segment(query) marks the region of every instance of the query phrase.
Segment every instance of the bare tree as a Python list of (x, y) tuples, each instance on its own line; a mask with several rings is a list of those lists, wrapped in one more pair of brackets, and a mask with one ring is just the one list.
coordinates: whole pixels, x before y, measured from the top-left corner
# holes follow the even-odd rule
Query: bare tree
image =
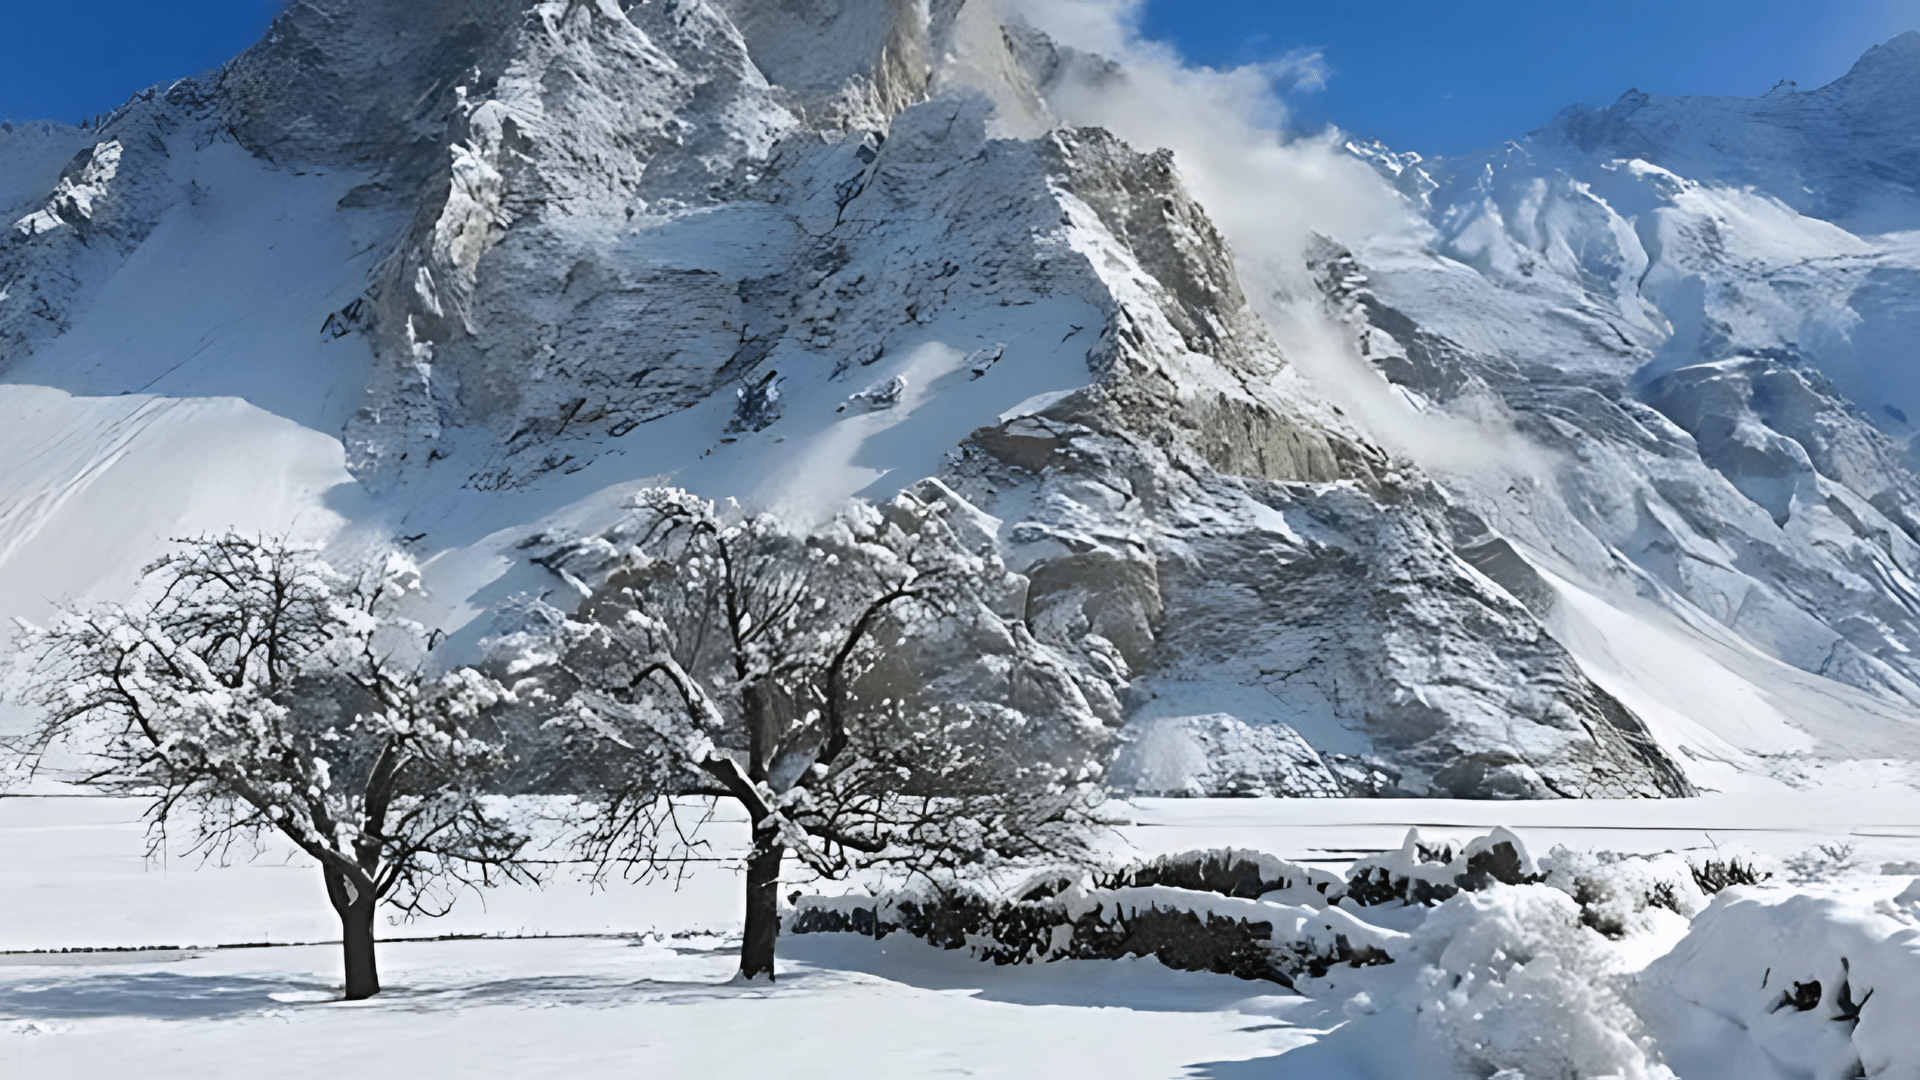
[(1039, 695), (1057, 707), (1041, 718), (1019, 707), (1034, 683), (1070, 688), (1060, 660), (987, 602), (1021, 584), (987, 551), (966, 551), (945, 519), (946, 504), (904, 495), (887, 507), (856, 506), (804, 536), (770, 516), (730, 516), (681, 490), (653, 489), (638, 495), (629, 524), (585, 546), (609, 573), (573, 617), (554, 616), (561, 649), (521, 637), (522, 653), (553, 650), (563, 725), (612, 770), (587, 800), (592, 809), (581, 843), (584, 858), (650, 874), (671, 867), (685, 835), (673, 797), (699, 795), (738, 801), (752, 825), (740, 974), (746, 979), (773, 978), (782, 862), (790, 854), (812, 874), (837, 879), (860, 867), (887, 866), (930, 876), (975, 870), (1030, 858), (1079, 859), (1090, 854), (1102, 793), (1098, 762), (1110, 736), (1084, 705)]
[(36, 727), (10, 749), (35, 768), (57, 747), (82, 763), (62, 778), (107, 793), (145, 798), (150, 855), (163, 851), (173, 822), (190, 829), (190, 850), (213, 855), (276, 830), (320, 863), (329, 900), (342, 921), (346, 998), (362, 999), (379, 992), (373, 933), (375, 908), (383, 902), (405, 914), (444, 914), (460, 887), (528, 876), (516, 857), (527, 840), (486, 795), (487, 785), (506, 765), (503, 746), (486, 710), (511, 698), (503, 687), (469, 668), (432, 678), (425, 673), (426, 637), (421, 626), (397, 616), (394, 608), (419, 586), (410, 561), (396, 556), (349, 579), (307, 551), (281, 542), (231, 535), (180, 542), (180, 550), (145, 568), (139, 602), (62, 611), (44, 628), (21, 624), (35, 671), (28, 697), (43, 709)]

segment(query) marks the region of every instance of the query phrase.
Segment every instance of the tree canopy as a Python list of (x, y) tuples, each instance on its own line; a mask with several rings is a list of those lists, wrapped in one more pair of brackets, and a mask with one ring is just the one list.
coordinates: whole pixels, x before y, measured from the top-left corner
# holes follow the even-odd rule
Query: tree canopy
[(587, 594), (577, 613), (549, 609), (546, 634), (522, 634), (514, 644), (523, 656), (553, 655), (542, 681), (562, 727), (585, 752), (614, 761), (585, 799), (592, 810), (582, 834), (582, 854), (595, 862), (656, 870), (671, 863), (686, 831), (675, 818), (675, 796), (703, 795), (737, 800), (753, 825), (742, 976), (771, 978), (782, 859), (790, 855), (811, 874), (835, 878), (876, 865), (935, 877), (1041, 858), (1071, 861), (1090, 856), (1100, 816), (1099, 762), (1111, 736), (1074, 692), (1064, 659), (1032, 638), (1003, 601), (1023, 587), (988, 548), (969, 550), (948, 520), (949, 504), (908, 494), (883, 507), (856, 504), (818, 528), (798, 532), (773, 516), (730, 513), (676, 488), (640, 492), (625, 524), (548, 560)]
[(517, 857), (527, 840), (487, 787), (506, 765), (505, 748), (487, 712), (512, 698), (503, 686), (470, 668), (430, 675), (425, 628), (397, 614), (401, 603), (420, 586), (412, 561), (396, 553), (344, 575), (309, 550), (272, 540), (230, 534), (178, 542), (178, 550), (146, 567), (135, 601), (60, 610), (46, 627), (21, 627), (35, 673), (28, 696), (41, 707), (40, 720), (13, 751), (38, 767), (58, 748), (79, 764), (61, 778), (102, 792), (144, 798), (152, 847), (159, 849), (176, 823), (190, 832), (190, 849), (212, 854), (276, 830), (320, 864), (330, 900), (343, 921), (349, 998), (379, 991), (372, 944), (373, 910), (382, 902), (408, 915), (444, 912), (460, 886), (528, 876)]

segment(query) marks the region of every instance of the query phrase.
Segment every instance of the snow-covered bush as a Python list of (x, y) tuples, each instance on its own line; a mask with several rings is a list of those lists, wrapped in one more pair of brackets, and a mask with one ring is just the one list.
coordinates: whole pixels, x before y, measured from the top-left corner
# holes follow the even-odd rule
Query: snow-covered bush
[(1602, 1077), (1642, 1080), (1671, 1077), (1672, 1073), (1652, 1059), (1638, 1018), (1618, 992), (1613, 960), (1601, 935), (1583, 923), (1581, 907), (1565, 892), (1543, 885), (1492, 886), (1483, 891), (1457, 895), (1441, 904), (1413, 934), (1403, 960), (1423, 964), (1417, 984), (1420, 1031), (1476, 1076), (1500, 1075), (1504, 1070), (1531, 1080), (1585, 1080)]
[[(1166, 856), (1096, 874), (1072, 869), (1034, 873), (1005, 890), (918, 887), (870, 896), (800, 897), (788, 919), (790, 932), (904, 933), (1002, 965), (1151, 954), (1170, 967), (1274, 981), (1317, 1000), (1287, 1014), (1303, 1026), (1341, 1026), (1325, 1040), (1367, 1043), (1387, 1036), (1406, 1045), (1378, 1075), (1473, 1077), (1508, 1080), (1671, 1080), (1676, 1070), (1688, 1076), (1920, 1077), (1920, 880), (1874, 907), (1731, 884), (1709, 899), (1694, 877), (1769, 874), (1766, 858), (1733, 850), (1693, 864), (1677, 853), (1640, 856), (1555, 850), (1536, 867), (1517, 838), (1502, 830), (1460, 845), (1410, 834), (1400, 849), (1356, 862), (1347, 881), (1256, 852), (1223, 849)], [(1355, 886), (1392, 902), (1361, 903)]]
[(1731, 886), (1759, 885), (1774, 877), (1776, 873), (1769, 861), (1751, 854), (1730, 853), (1690, 863), (1691, 874), (1701, 893), (1711, 896)]
[(1500, 827), (1458, 849), (1449, 841), (1427, 842), (1417, 828), (1410, 829), (1400, 849), (1356, 861), (1350, 872), (1344, 895), (1359, 906), (1394, 902), (1430, 905), (1446, 900), (1462, 890), (1474, 891), (1493, 883), (1522, 884), (1539, 880), (1537, 869), (1517, 836)]
[(1830, 881), (1854, 867), (1855, 844), (1847, 843), (1819, 844), (1804, 850), (1785, 860), (1785, 867), (1789, 880), (1796, 885), (1815, 884)]
[(1915, 1080), (1920, 1070), (1920, 929), (1844, 901), (1779, 891), (1734, 887), (1720, 893), (1671, 952), (1652, 962), (1641, 976), (1642, 1010), (1661, 1038), (1682, 1045), (1698, 1042), (1703, 1024), (1715, 1033), (1737, 1030), (1740, 1037), (1700, 1067), (1729, 1070), (1721, 1074)]
[(1214, 849), (1161, 856), (1099, 877), (1100, 884), (1108, 888), (1125, 887), (1164, 886), (1216, 893), (1225, 896), (1293, 903), (1322, 903), (1346, 894), (1347, 882), (1339, 876), (1323, 869), (1303, 867), (1261, 852), (1238, 849)]
[[(1674, 853), (1638, 856), (1556, 850), (1536, 866), (1513, 834), (1498, 830), (1462, 846), (1411, 834), (1399, 850), (1356, 862), (1347, 881), (1255, 852), (1216, 849), (1166, 856), (1099, 873), (1068, 869), (1034, 873), (1001, 893), (976, 885), (939, 889), (924, 883), (874, 896), (800, 897), (788, 917), (789, 933), (850, 932), (878, 938), (898, 931), (1002, 965), (1152, 955), (1171, 967), (1278, 982), (1317, 999), (1329, 1023), (1352, 1020), (1350, 1038), (1364, 1041), (1392, 1031), (1418, 1032), (1407, 1059), (1451, 1065), (1422, 1075), (1544, 1080), (1671, 1080), (1674, 1074), (1920, 1078), (1920, 1046), (1912, 1019), (1920, 1009), (1920, 881), (1868, 914), (1860, 905), (1730, 885), (1710, 900), (1694, 879), (1703, 868)], [(1704, 872), (1760, 876), (1766, 860), (1729, 851)], [(1355, 885), (1397, 898), (1389, 905), (1359, 902)], [(1704, 1054), (1670, 1066), (1655, 1049), (1657, 1038), (1673, 1055)], [(1675, 939), (1680, 945), (1641, 971), (1647, 956)]]
[(1570, 895), (1581, 907), (1581, 922), (1612, 939), (1649, 931), (1657, 919), (1692, 918), (1707, 902), (1686, 859), (1672, 853), (1649, 856), (1621, 855), (1613, 852), (1581, 853), (1557, 846), (1543, 863), (1546, 872), (1545, 883)]
[(1301, 976), (1322, 976), (1338, 965), (1365, 966), (1389, 963), (1404, 934), (1374, 927), (1335, 907), (1297, 905), (1164, 885), (1100, 888), (1086, 874), (1048, 874), (1027, 879), (1002, 896), (976, 885), (945, 889), (922, 885), (877, 896), (801, 897), (788, 919), (789, 933), (853, 932), (878, 938), (899, 930), (946, 950), (966, 948), (977, 958), (997, 965), (1153, 955), (1169, 968), (1225, 974), (1293, 986)]
[(1413, 829), (1400, 850), (1356, 862), (1346, 878), (1244, 849), (1217, 849), (1168, 855), (1097, 873), (1074, 869), (1047, 870), (1028, 876), (1003, 893), (979, 884), (933, 886), (930, 882), (873, 896), (800, 897), (787, 923), (792, 933), (853, 932), (876, 938), (900, 930), (945, 949), (968, 948), (980, 959), (1007, 963), (1149, 955), (1182, 970), (1204, 970), (1293, 985), (1301, 977), (1320, 977), (1338, 965), (1371, 966), (1394, 962), (1406, 935), (1371, 924), (1351, 910), (1391, 902), (1410, 905), (1541, 878), (1520, 839), (1503, 828), (1458, 847), (1449, 842), (1430, 843)]

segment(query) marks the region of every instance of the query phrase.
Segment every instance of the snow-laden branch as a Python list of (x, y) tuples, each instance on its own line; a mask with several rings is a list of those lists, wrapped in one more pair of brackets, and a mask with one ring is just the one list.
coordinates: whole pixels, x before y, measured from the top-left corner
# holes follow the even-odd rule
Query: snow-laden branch
[(418, 588), (418, 575), (405, 557), (390, 557), (353, 575), (340, 574), (311, 551), (274, 541), (231, 535), (188, 541), (148, 567), (135, 602), (61, 611), (44, 627), (22, 626), (21, 643), (35, 664), (28, 700), (41, 712), (37, 726), (9, 748), (32, 768), (44, 768), (48, 751), (61, 746), (88, 764), (62, 778), (98, 789), (147, 799), (150, 842), (157, 851), (175, 822), (190, 826), (193, 849), (212, 854), (266, 830), (278, 831), (338, 877), (348, 902), (384, 900), (408, 911), (443, 911), (451, 884), (526, 875), (514, 858), (526, 839), (486, 803), (488, 786), (507, 761), (488, 711), (513, 700), (508, 689), (472, 669), (428, 676), (422, 627), (393, 615), (393, 602)]
[(586, 800), (600, 810), (583, 827), (582, 855), (595, 860), (657, 865), (670, 816), (638, 812), (648, 799), (718, 789), (741, 804), (754, 826), (756, 850), (791, 852), (814, 874), (837, 877), (876, 864), (943, 873), (1038, 857), (1071, 859), (1086, 851), (1099, 824), (1099, 755), (1105, 731), (1078, 720), (1060, 726), (1017, 709), (1008, 697), (1020, 671), (1055, 672), (1060, 663), (980, 599), (1019, 591), (990, 551), (969, 551), (956, 539), (940, 502), (904, 495), (884, 507), (856, 504), (811, 533), (799, 534), (772, 517), (731, 514), (681, 490), (653, 489), (635, 496), (631, 520), (546, 560), (599, 579), (577, 613), (548, 612), (549, 634), (523, 636), (507, 647), (510, 670), (546, 672), (537, 678), (565, 707), (548, 723), (625, 766), (615, 781)]

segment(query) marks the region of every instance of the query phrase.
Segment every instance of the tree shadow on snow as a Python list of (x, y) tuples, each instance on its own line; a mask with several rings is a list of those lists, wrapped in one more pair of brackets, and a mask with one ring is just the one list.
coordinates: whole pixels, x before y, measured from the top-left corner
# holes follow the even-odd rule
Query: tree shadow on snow
[(629, 1003), (637, 997), (673, 997), (727, 993), (726, 985), (707, 982), (570, 976), (513, 977), (458, 985), (414, 987), (387, 985), (377, 997), (361, 1002), (343, 1002), (338, 983), (267, 977), (198, 975), (169, 972), (54, 974), (0, 985), (0, 1021), (118, 1017), (176, 1020), (218, 1019), (272, 1010), (334, 1006), (424, 1011), (510, 1003), (586, 1006)]
[(13, 1020), (68, 1019), (114, 1016), (154, 1019), (208, 1019), (266, 1010), (283, 1004), (270, 995), (279, 994), (307, 999), (307, 995), (338, 997), (339, 987), (290, 979), (267, 979), (244, 976), (210, 976), (163, 972), (105, 972), (23, 978), (0, 986), (0, 1018)]

